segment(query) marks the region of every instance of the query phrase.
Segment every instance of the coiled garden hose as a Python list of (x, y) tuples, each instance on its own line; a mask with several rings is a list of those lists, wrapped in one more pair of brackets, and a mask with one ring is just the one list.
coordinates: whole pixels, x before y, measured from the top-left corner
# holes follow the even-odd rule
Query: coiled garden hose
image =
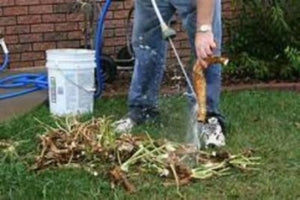
[[(10, 76), (0, 79), (0, 89), (17, 89), (25, 87), (25, 89), (19, 90), (15, 92), (11, 92), (2, 94), (0, 94), (0, 100), (2, 100), (17, 97), (23, 95), (40, 90), (45, 89), (47, 89), (48, 84), (47, 83), (47, 79), (46, 75), (42, 74), (20, 74), (18, 75), (14, 75)], [(0, 72), (2, 72), (8, 66), (9, 62), (9, 52), (3, 37), (1, 38), (0, 39), (0, 43), (3, 50), (4, 56), (4, 61), (2, 65), (0, 67)]]

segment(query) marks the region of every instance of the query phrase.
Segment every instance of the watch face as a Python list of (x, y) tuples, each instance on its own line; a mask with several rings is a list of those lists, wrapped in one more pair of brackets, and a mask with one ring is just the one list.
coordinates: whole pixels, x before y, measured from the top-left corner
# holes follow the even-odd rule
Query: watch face
[(206, 32), (211, 31), (211, 26), (209, 25), (204, 25), (200, 26), (200, 29), (198, 29), (202, 32)]

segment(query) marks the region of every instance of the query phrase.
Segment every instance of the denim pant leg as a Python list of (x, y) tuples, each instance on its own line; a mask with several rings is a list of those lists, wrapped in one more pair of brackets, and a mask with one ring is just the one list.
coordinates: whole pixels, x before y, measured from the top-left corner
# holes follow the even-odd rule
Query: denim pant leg
[[(219, 106), (221, 87), (221, 64), (216, 64), (209, 67), (205, 72), (207, 84), (207, 109), (208, 113), (215, 115), (220, 115)], [(183, 1), (179, 0), (171, 0), (173, 5), (178, 11), (182, 19), (184, 27), (188, 34), (192, 50), (195, 55), (195, 43), (196, 23), (197, 19), (196, 6), (196, 0), (187, 0)], [(221, 55), (222, 35), (222, 27), (221, 12), (222, 8), (221, 4), (221, 0), (216, 0), (214, 16), (213, 23), (213, 31), (214, 35), (218, 48), (214, 51), (214, 55)], [(195, 104), (196, 100), (191, 96), (190, 100), (191, 104)]]
[[(128, 98), (129, 110), (139, 110), (156, 109), (158, 105), (158, 100), (160, 85), (161, 84), (165, 67), (166, 49), (166, 42), (163, 40), (160, 25), (157, 17), (154, 11), (150, 0), (135, 0), (135, 12), (133, 32), (132, 42), (136, 60), (132, 79)], [(169, 0), (161, 0), (157, 2), (159, 8), (165, 21), (169, 21), (175, 11), (169, 2)]]

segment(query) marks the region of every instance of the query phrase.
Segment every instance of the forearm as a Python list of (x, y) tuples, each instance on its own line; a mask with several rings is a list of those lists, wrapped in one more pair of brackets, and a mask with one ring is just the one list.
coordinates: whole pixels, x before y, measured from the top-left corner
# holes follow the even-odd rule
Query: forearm
[(198, 27), (205, 24), (206, 25), (211, 25), (213, 20), (215, 4), (215, 0), (197, 0), (197, 27)]

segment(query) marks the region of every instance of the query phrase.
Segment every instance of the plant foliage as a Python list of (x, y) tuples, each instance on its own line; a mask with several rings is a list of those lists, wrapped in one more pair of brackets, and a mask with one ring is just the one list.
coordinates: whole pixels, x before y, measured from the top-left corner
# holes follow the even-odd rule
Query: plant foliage
[(236, 20), (231, 21), (226, 24), (228, 29), (229, 37), (226, 48), (227, 53), (237, 56), (232, 61), (231, 66), (225, 70), (225, 76), (237, 79), (275, 80), (296, 80), (300, 75), (300, 14), (300, 1), (296, 0), (233, 0), (233, 4)]

